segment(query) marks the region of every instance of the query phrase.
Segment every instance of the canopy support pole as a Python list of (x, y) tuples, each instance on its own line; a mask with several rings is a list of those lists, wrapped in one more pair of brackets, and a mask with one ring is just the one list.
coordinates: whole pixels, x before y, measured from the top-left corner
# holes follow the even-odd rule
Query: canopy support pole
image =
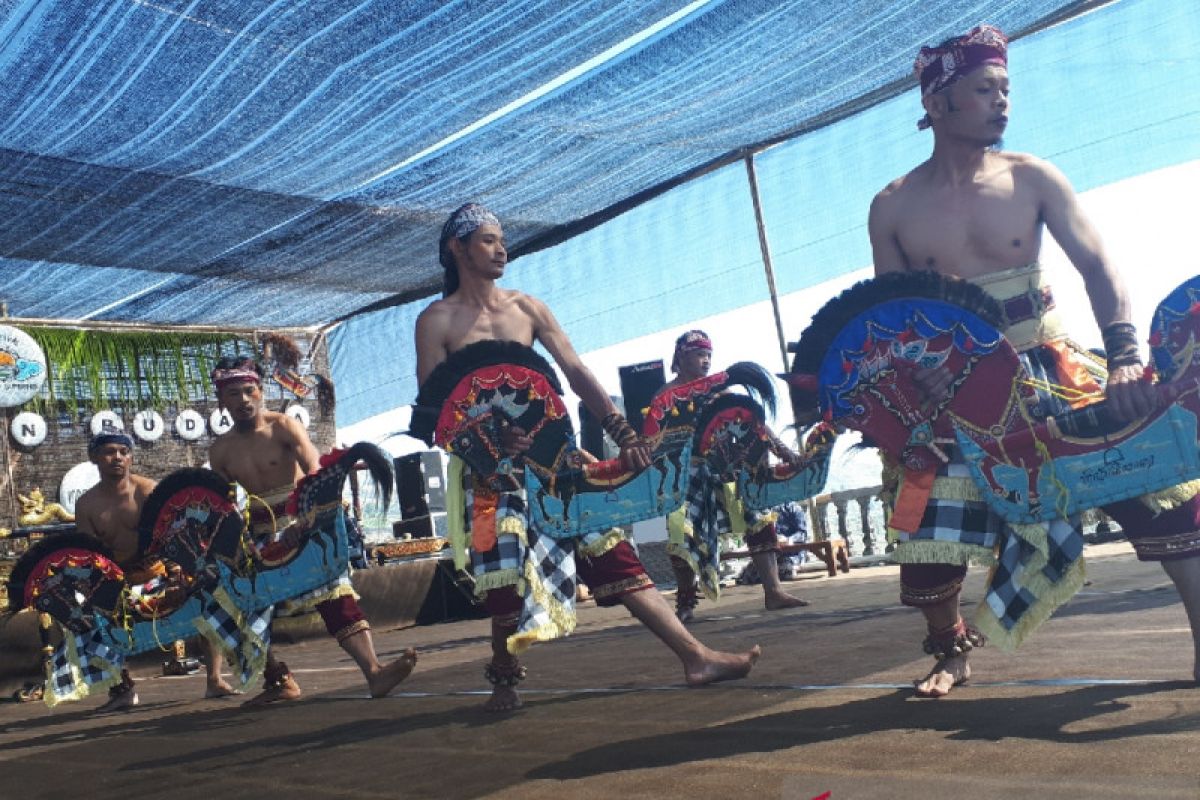
[[(744, 158), (754, 211), (760, 250), (776, 328), (778, 342), (784, 373), (789, 370), (787, 343), (783, 328), (769, 242), (763, 214), (754, 161), (754, 153), (749, 153)], [(801, 433), (798, 425), (794, 428), (799, 446)]]
[(748, 154), (744, 158), (754, 210), (761, 255), (772, 307), (783, 366), (785, 373), (789, 367), (788, 363), (787, 344), (783, 329), (770, 249), (761, 203), (757, 180), (753, 154)]

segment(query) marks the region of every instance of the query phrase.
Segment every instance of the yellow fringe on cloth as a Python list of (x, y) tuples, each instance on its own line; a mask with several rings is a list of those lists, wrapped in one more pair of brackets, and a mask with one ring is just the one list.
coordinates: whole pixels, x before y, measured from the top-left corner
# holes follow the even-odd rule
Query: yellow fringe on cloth
[(207, 641), (224, 654), (227, 661), (232, 664), (239, 664), (244, 661), (250, 665), (250, 677), (244, 684), (240, 684), (241, 678), (240, 671), (235, 671), (232, 676), (239, 684), (233, 688), (240, 691), (246, 691), (254, 687), (261, 678), (267, 661), (268, 643), (252, 631), (244, 615), (223, 587), (219, 587), (212, 595), (221, 608), (234, 620), (243, 637), (240, 654), (233, 652), (217, 631), (202, 617), (198, 617), (194, 620), (197, 630)]
[(458, 457), (450, 456), (447, 473), (446, 504), (447, 538), (452, 548), (455, 570), (465, 570), (469, 562), (469, 535), (466, 524), (466, 494), (464, 486), (466, 471), (465, 463)]
[(484, 597), (487, 591), (512, 586), (516, 587), (517, 593), (523, 595), (525, 584), (521, 571), (516, 568), (511, 568), (486, 573), (474, 579), (475, 595), (480, 598)]
[(985, 603), (981, 603), (974, 620), (976, 627), (987, 636), (990, 644), (994, 644), (1006, 651), (1014, 650), (1061, 605), (1071, 599), (1082, 587), (1086, 578), (1086, 569), (1082, 556), (1057, 583), (1051, 583), (1042, 573), (1040, 569), (1030, 574), (1024, 585), (1037, 597), (1037, 601), (1027, 609), (1019, 622), (1010, 630), (1005, 629), (998, 618)]
[(1140, 496), (1139, 501), (1156, 514), (1172, 510), (1183, 505), (1200, 493), (1200, 479), (1197, 479)]
[(950, 541), (930, 540), (901, 540), (890, 555), (893, 562), (901, 564), (943, 564), (989, 566), (995, 565), (995, 554), (991, 549), (978, 545)]
[(525, 522), (519, 517), (513, 516), (507, 516), (500, 520), (496, 530), (497, 536), (502, 535), (512, 535), (516, 536), (522, 541), (527, 543), (527, 530)]
[[(892, 560), (897, 563), (922, 564), (936, 563), (945, 564), (992, 566), (995, 562), (995, 554), (992, 549), (979, 545), (953, 541), (922, 539), (909, 539), (907, 533), (888, 526), (887, 532), (888, 539), (897, 546), (891, 554)], [(934, 480), (930, 495), (930, 499), (968, 501), (983, 501), (982, 494), (970, 478), (939, 477)], [(897, 484), (897, 495), (903, 479), (903, 471), (899, 470), (886, 477), (895, 477)], [(1040, 551), (1045, 554), (1045, 533), (1043, 529)]]
[(547, 623), (537, 628), (516, 633), (509, 637), (506, 642), (507, 651), (514, 656), (519, 655), (537, 642), (547, 641), (569, 635), (576, 627), (576, 616), (572, 607), (555, 602), (536, 575), (536, 566), (531, 559), (527, 559), (524, 565), (524, 580), (537, 604), (546, 610), (550, 618)]
[(43, 692), (43, 701), (48, 708), (53, 708), (60, 703), (81, 700), (92, 692), (105, 691), (123, 681), (118, 668), (108, 679), (90, 685), (85, 682), (80, 667), (80, 657), (75, 644), (75, 635), (69, 631), (63, 630), (63, 645), (66, 649), (68, 665), (72, 675), (72, 681), (76, 688), (68, 695), (59, 697), (52, 690), (54, 675), (51, 661), (45, 664), (45, 674), (46, 688)]
[(589, 557), (598, 557), (610, 551), (627, 538), (623, 530), (619, 528), (613, 528), (589, 542), (581, 543), (579, 550)]
[(276, 603), (276, 617), (300, 616), (313, 610), (321, 603), (349, 596), (357, 600), (361, 597), (351, 585), (348, 576), (336, 583), (319, 588), (298, 597)]
[[(526, 579), (518, 568), (510, 568), (485, 573), (480, 576), (474, 576), (475, 594), (482, 599), (488, 590), (512, 586), (516, 588), (517, 593), (523, 595), (527, 584)], [(527, 546), (528, 545), (527, 532), (524, 521), (514, 516), (509, 516), (501, 519), (496, 529), (497, 536), (506, 535), (514, 536)]]
[[(669, 556), (675, 556), (688, 564), (693, 573), (698, 574), (700, 588), (706, 598), (715, 603), (720, 597), (720, 577), (718, 571), (708, 566), (702, 567), (693, 556), (686, 543), (687, 539), (695, 539), (694, 529), (686, 513), (686, 505), (668, 515), (668, 544), (666, 549)], [(702, 541), (697, 543), (701, 551), (708, 555), (706, 544)]]

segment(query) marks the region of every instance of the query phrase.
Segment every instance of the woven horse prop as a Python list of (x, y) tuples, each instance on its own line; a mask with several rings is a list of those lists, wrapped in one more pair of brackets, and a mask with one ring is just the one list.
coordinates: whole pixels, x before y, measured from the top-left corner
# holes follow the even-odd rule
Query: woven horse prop
[[(320, 469), (300, 481), (288, 502), (297, 535), (278, 541), (251, 541), (244, 516), (234, 503), (234, 487), (212, 470), (190, 468), (172, 473), (158, 484), (141, 510), (138, 562), (159, 565), (150, 579), (136, 582), (113, 561), (107, 548), (96, 538), (76, 531), (49, 537), (33, 545), (14, 566), (8, 585), (12, 614), (27, 606), (41, 613), (47, 675), (46, 704), (81, 698), (118, 682), (124, 658), (200, 633), (225, 651), (240, 689), (251, 685), (261, 673), (269, 640), (269, 621), (273, 604), (299, 596), (336, 580), (347, 568), (346, 524), (340, 495), (347, 476), (359, 461), (364, 460), (386, 503), (392, 487), (390, 461), (376, 446), (363, 443), (322, 457)], [(49, 626), (56, 622), (64, 630), (61, 644), (51, 647)]]
[[(825, 306), (792, 350), (797, 354), (788, 380), (797, 415), (821, 415), (832, 424), (858, 430), (908, 470), (915, 472), (935, 468), (941, 456), (939, 444), (954, 443), (960, 447), (975, 483), (991, 509), (1011, 523), (1035, 523), (1163, 490), (1200, 478), (1200, 277), (1191, 278), (1169, 294), (1156, 310), (1150, 329), (1150, 343), (1159, 409), (1132, 422), (1117, 422), (1102, 400), (1054, 417), (1036, 414), (1036, 388), (1011, 346), (996, 329), (1000, 315), (996, 303), (971, 284), (926, 274), (904, 274), (862, 282)], [(928, 405), (911, 378), (915, 369), (943, 365), (954, 375), (951, 395)], [(894, 516), (891, 527), (911, 530)]]
[[(577, 447), (556, 375), (548, 363), (529, 348), (510, 342), (479, 342), (455, 352), (434, 370), (420, 389), (409, 433), (462, 458), (477, 476), (498, 491), (526, 490), (531, 514), (537, 517), (541, 529), (556, 538), (569, 538), (663, 515), (680, 507), (684, 500), (683, 482), (691, 458), (726, 457), (718, 469), (750, 489), (748, 501), (767, 504), (808, 497), (821, 491), (827, 473), (830, 447), (817, 448), (789, 464), (768, 466), (767, 458), (770, 441), (763, 406), (750, 397), (736, 394), (721, 395), (721, 406), (708, 410), (721, 391), (737, 386), (748, 388), (773, 408), (774, 390), (769, 374), (748, 361), (660, 394), (646, 411), (643, 436), (652, 449), (652, 466), (642, 471), (627, 471), (618, 459), (599, 461)], [(503, 454), (502, 436), (508, 426), (520, 427), (534, 440), (530, 449), (514, 459)]]

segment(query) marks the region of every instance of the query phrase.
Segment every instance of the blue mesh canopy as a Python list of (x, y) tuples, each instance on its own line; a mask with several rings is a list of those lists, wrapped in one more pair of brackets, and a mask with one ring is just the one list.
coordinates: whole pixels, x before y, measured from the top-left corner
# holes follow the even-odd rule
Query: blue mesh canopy
[(974, 0), (724, 0), (575, 0), (408, 2), (400, 0), (1, 0), (0, 10), (0, 264), (9, 314), (19, 317), (272, 327), (319, 325), (365, 308), (428, 296), (441, 287), (435, 236), (444, 216), (466, 199), (480, 200), (498, 211), (515, 251), (562, 238), (586, 222), (754, 145), (805, 131), (906, 89), (915, 50), (986, 19), (1016, 35), (1088, 4), (1046, 0), (981, 3)]

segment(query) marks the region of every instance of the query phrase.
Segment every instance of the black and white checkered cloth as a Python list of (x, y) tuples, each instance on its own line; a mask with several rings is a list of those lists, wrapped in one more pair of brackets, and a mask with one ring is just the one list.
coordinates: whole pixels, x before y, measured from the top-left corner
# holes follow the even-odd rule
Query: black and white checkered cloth
[(85, 634), (72, 634), (65, 631), (63, 640), (54, 651), (50, 661), (47, 665), (47, 676), (44, 700), (47, 706), (52, 707), (62, 702), (81, 699), (94, 691), (103, 690), (120, 682), (124, 657), (123, 653), (109, 645), (106, 631), (101, 628), (96, 628)]
[(196, 619), (196, 627), (206, 638), (223, 652), (238, 683), (236, 688), (243, 690), (253, 685), (261, 675), (266, 662), (270, 638), (270, 623), (274, 606), (263, 609), (246, 611), (238, 608), (223, 588), (218, 588), (216, 592), (203, 594), (201, 616)]
[[(956, 563), (967, 563), (968, 559), (994, 567), (976, 621), (993, 642), (1006, 649), (1016, 648), (1022, 639), (1079, 589), (1083, 581), (1083, 534), (1079, 515), (1033, 525), (1010, 525), (992, 511), (982, 499), (952, 499), (931, 497), (916, 533), (904, 536), (894, 556), (900, 561), (933, 563), (934, 559), (928, 556), (911, 557), (904, 552), (911, 542), (915, 552), (932, 543), (929, 553), (943, 552), (940, 546), (964, 546)], [(1030, 376), (1038, 383), (1038, 406), (1032, 411), (1037, 418), (1070, 410), (1063, 398), (1040, 387), (1058, 384), (1056, 356), (1047, 348), (1035, 348), (1018, 354)], [(948, 446), (949, 463), (939, 466), (936, 476), (970, 488), (975, 485), (957, 447)]]
[(687, 528), (682, 545), (673, 541), (668, 551), (686, 561), (699, 578), (700, 586), (706, 597), (714, 601), (720, 597), (720, 566), (721, 538), (732, 533), (733, 527), (729, 512), (724, 503), (724, 484), (719, 475), (715, 475), (704, 460), (694, 458), (690, 465), (685, 504), (685, 516)]

